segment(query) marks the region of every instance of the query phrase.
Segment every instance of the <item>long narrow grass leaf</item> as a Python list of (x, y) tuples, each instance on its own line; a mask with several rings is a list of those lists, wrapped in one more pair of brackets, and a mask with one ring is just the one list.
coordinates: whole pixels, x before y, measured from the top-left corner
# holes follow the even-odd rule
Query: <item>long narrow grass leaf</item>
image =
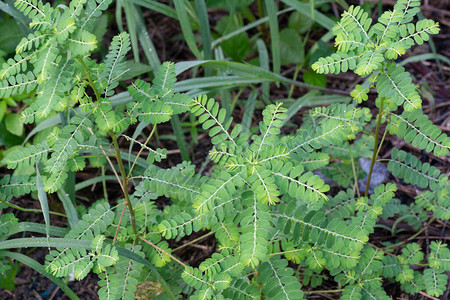
[[(78, 217), (76, 209), (73, 202), (71, 200), (68, 195), (64, 191), (60, 189), (57, 193), (58, 197), (62, 203), (64, 207), (68, 220), (70, 227), (73, 228), (78, 222)], [(74, 191), (75, 189), (75, 184), (74, 186)]]
[(37, 163), (36, 166), (36, 182), (38, 197), (41, 207), (43, 213), (44, 219), (46, 226), (46, 232), (47, 236), (49, 236), (50, 226), (49, 207), (48, 202), (47, 195), (44, 189), (44, 185)]
[(188, 46), (196, 58), (198, 59), (202, 58), (202, 56), (197, 46), (192, 29), (185, 6), (184, 1), (182, 0), (174, 0), (174, 3), (176, 11), (178, 18), (178, 20), (180, 23), (184, 38)]
[(128, 0), (128, 1), (133, 3), (142, 7), (144, 7), (157, 12), (165, 15), (172, 18), (177, 19), (177, 15), (175, 10), (166, 4), (160, 3), (158, 1), (150, 0)]
[[(295, 9), (300, 13), (312, 19), (313, 17), (311, 13), (310, 5), (301, 2), (296, 0), (280, 0), (283, 2), (287, 5)], [(325, 28), (329, 30), (331, 30), (336, 23), (331, 19), (325, 15), (316, 10), (314, 10), (314, 21), (316, 22)]]
[(36, 261), (29, 257), (20, 253), (13, 252), (7, 251), (0, 252), (0, 256), (4, 256), (9, 257), (22, 263), (33, 269), (53, 282), (60, 287), (63, 292), (73, 300), (79, 300), (79, 297), (69, 288), (67, 284), (60, 279), (48, 273), (42, 265)]
[(276, 3), (272, 0), (265, 0), (266, 7), (269, 18), (269, 22), (271, 41), (272, 58), (273, 68), (273, 73), (279, 74), (281, 69), (280, 46), (280, 36), (278, 22), (277, 13), (278, 9)]

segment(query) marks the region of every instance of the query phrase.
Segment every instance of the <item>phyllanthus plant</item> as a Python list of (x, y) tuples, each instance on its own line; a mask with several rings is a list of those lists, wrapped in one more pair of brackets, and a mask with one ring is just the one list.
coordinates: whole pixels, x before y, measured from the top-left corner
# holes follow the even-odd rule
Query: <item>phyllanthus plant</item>
[[(355, 103), (312, 108), (295, 134), (283, 135), (280, 129), (288, 117), (282, 103), (266, 105), (257, 128), (247, 132), (213, 99), (203, 95), (193, 98), (176, 91), (176, 69), (174, 63), (163, 63), (151, 84), (139, 79), (128, 85), (126, 94), (114, 95), (120, 79), (126, 71), (125, 56), (130, 48), (130, 36), (123, 32), (114, 37), (104, 60), (100, 64), (89, 58), (97, 43), (91, 27), (111, 1), (80, 0), (55, 8), (38, 0), (17, 0), (16, 7), (29, 17), (34, 31), (17, 46), (17, 57), (8, 61), (1, 70), (0, 97), (29, 93), (28, 107), (23, 110), (23, 120), (40, 126), (58, 117), (51, 132), (40, 142), (20, 147), (8, 153), (4, 161), (15, 172), (1, 180), (0, 196), (4, 198), (3, 207), (15, 207), (10, 199), (37, 191), (46, 225), (19, 221), (12, 213), (2, 213), (0, 227), (0, 256), (13, 258), (35, 269), (58, 284), (72, 299), (79, 299), (62, 279), (73, 274), (78, 281), (93, 272), (99, 275), (99, 299), (134, 299), (143, 294), (148, 298), (173, 299), (187, 296), (193, 299), (304, 299), (303, 289), (312, 292), (326, 278), (337, 282), (341, 299), (389, 299), (382, 282), (397, 282), (406, 293), (440, 297), (447, 287), (450, 254), (447, 244), (432, 240), (428, 251), (413, 241), (426, 227), (410, 238), (393, 244), (374, 245), (370, 239), (376, 221), (398, 215), (415, 228), (435, 220), (450, 220), (449, 182), (437, 167), (422, 162), (410, 153), (394, 149), (387, 167), (395, 177), (420, 188), (421, 194), (408, 206), (395, 198), (396, 184), (380, 184), (369, 194), (370, 177), (383, 139), (379, 140), (381, 124), (386, 123), (387, 131), (423, 150), (442, 156), (448, 154), (450, 140), (420, 110), (421, 100), (409, 74), (393, 62), (416, 42), (420, 44), (438, 31), (438, 24), (430, 20), (412, 21), (418, 10), (418, 1), (400, 1), (375, 24), (360, 7), (351, 6), (334, 28), (338, 52), (313, 64), (313, 69), (320, 73), (354, 70), (358, 75), (371, 77), (367, 85), (358, 85), (352, 93)], [(169, 121), (173, 115), (186, 112), (195, 116), (214, 144), (208, 156), (214, 164), (208, 177), (196, 172), (196, 166), (186, 161), (170, 168), (162, 168), (154, 163), (166, 158), (167, 150), (148, 146), (158, 124)], [(80, 214), (64, 190), (71, 187), (71, 175), (88, 167), (106, 167), (115, 174), (124, 196), (117, 201), (102, 199)], [(214, 252), (197, 266), (190, 266), (177, 257), (177, 251), (208, 236), (215, 239)], [(63, 202), (69, 227), (50, 226), (47, 194), (54, 194)], [(12, 249), (41, 246), (51, 248), (44, 266)], [(359, 190), (358, 181), (364, 174), (356, 162), (363, 157), (371, 157), (372, 161), (364, 196)], [(374, 118), (368, 108), (357, 107), (360, 102), (368, 100), (369, 87), (377, 89), (379, 114)], [(118, 138), (123, 138), (140, 149), (137, 155), (122, 153)], [(143, 143), (130, 126), (139, 122), (138, 127), (150, 125), (152, 129)], [(172, 243), (197, 232), (201, 237), (176, 248), (170, 248)], [(13, 234), (26, 231), (44, 234), (42, 238), (13, 238)], [(334, 190), (317, 174), (317, 170), (336, 181), (338, 191)], [(156, 207), (156, 200), (161, 197), (169, 199), (163, 209)], [(0, 259), (0, 274), (9, 267)], [(374, 124), (376, 133), (367, 132)]]

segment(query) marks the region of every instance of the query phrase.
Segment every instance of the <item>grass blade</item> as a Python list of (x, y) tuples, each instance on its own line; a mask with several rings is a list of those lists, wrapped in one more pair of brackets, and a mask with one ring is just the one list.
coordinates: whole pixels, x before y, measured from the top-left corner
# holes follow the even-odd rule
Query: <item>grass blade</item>
[[(66, 248), (69, 244), (72, 248), (91, 250), (91, 240), (83, 240), (63, 238), (32, 238), (20, 238), (4, 241), (0, 241), (0, 249), (26, 248), (31, 247), (46, 247), (48, 246), (57, 248), (60, 247)], [(161, 276), (155, 267), (150, 262), (136, 254), (126, 249), (119, 246), (116, 246), (119, 255), (129, 258), (146, 266), (156, 276), (170, 298), (171, 299), (175, 299), (175, 298), (166, 281)], [(42, 274), (47, 277), (46, 274), (40, 273)], [(52, 278), (48, 277), (55, 282)], [(12, 254), (18, 254), (17, 252)], [(78, 299), (77, 297), (72, 299)], [(5, 251), (4, 253), (9, 251)], [(59, 279), (55, 277), (54, 278)]]
[(252, 91), (249, 96), (246, 102), (245, 101), (244, 115), (242, 119), (242, 127), (243, 127), (242, 131), (245, 133), (249, 133), (250, 131), (252, 119), (254, 112), (255, 107), (256, 105), (257, 93), (256, 91)]
[(435, 59), (435, 60), (444, 62), (448, 65), (450, 65), (450, 59), (447, 57), (440, 54), (428, 53), (426, 53), (422, 54), (411, 56), (403, 60), (396, 65), (403, 66), (409, 63), (422, 61), (427, 60)]
[[(257, 41), (257, 45), (260, 63), (260, 67), (265, 70), (269, 72), (269, 58), (267, 49), (265, 44), (262, 40), (258, 39)], [(262, 88), (262, 98), (263, 100), (267, 105), (270, 104), (270, 98), (269, 100), (270, 90), (270, 84), (268, 83), (263, 83), (261, 84)]]
[(272, 58), (273, 70), (274, 73), (279, 74), (281, 69), (280, 48), (280, 38), (278, 22), (277, 14), (278, 8), (274, 1), (275, 0), (265, 0), (266, 9), (269, 18), (269, 22), (271, 41)]
[(280, 0), (283, 2), (287, 5), (293, 8), (303, 15), (307, 16), (325, 28), (329, 30), (333, 29), (331, 28), (337, 23), (325, 15), (316, 10), (313, 10), (314, 14), (314, 17), (311, 13), (310, 5), (308, 4), (303, 3), (296, 0)]
[[(240, 28), (221, 37), (217, 39), (212, 42), (212, 48), (216, 47), (221, 43), (243, 32), (245, 32), (258, 26), (269, 21), (269, 17), (267, 16), (241, 27)], [(294, 10), (293, 8), (287, 8), (277, 13), (277, 17), (285, 13), (290, 12)]]
[[(195, 1), (197, 7), (198, 15), (200, 23), (200, 28), (202, 40), (203, 50), (203, 58), (206, 59), (212, 59), (211, 37), (209, 19), (208, 21), (208, 16), (206, 4), (204, 0), (195, 0)], [(211, 75), (206, 72), (206, 76), (210, 76)]]
[(133, 3), (136, 5), (147, 8), (172, 18), (177, 19), (177, 15), (175, 10), (166, 4), (160, 3), (158, 1), (150, 0), (128, 0), (128, 1)]
[(178, 116), (179, 115), (173, 115), (171, 119), (171, 123), (173, 131), (174, 131), (178, 147), (179, 147), (182, 159), (186, 161), (190, 161), (190, 158), (187, 146), (182, 129), (180, 120)]
[[(220, 92), (221, 105), (226, 109), (226, 118), (227, 118), (231, 115), (232, 111), (231, 89), (221, 89)], [(225, 59), (224, 54), (221, 47), (219, 47), (215, 49), (215, 56), (217, 60), (223, 60)], [(218, 75), (221, 76), (226, 76), (226, 72), (224, 71), (220, 71), (219, 69)]]
[[(62, 190), (58, 190), (57, 194), (64, 207), (68, 220), (70, 227), (73, 228), (78, 222), (78, 216), (74, 204), (66, 193)], [(74, 186), (74, 191), (75, 189), (75, 184)]]
[[(46, 232), (46, 228), (45, 224), (41, 224), (30, 222), (19, 222), (21, 223), (14, 224), (10, 227), (7, 234), (3, 235), (3, 237), (14, 235), (14, 234), (22, 232), (29, 232), (45, 234)], [(50, 226), (50, 230), (49, 232), (51, 236), (62, 237), (64, 237), (69, 231), (68, 229), (55, 226)]]
[[(117, 181), (117, 178), (113, 175), (107, 175), (103, 176), (97, 176), (93, 178), (86, 180), (83, 181), (75, 185), (75, 190), (77, 191), (92, 185), (99, 182), (102, 182), (103, 180), (108, 181)], [(132, 162), (133, 161), (131, 158), (128, 160)]]
[(183, 0), (174, 0), (174, 3), (178, 19), (180, 23), (184, 38), (188, 46), (196, 58), (198, 59), (202, 58), (202, 56), (197, 46), (192, 29), (192, 27), (188, 17), (187, 10), (186, 8)]
[[(25, 33), (30, 31), (29, 28), (29, 22), (30, 20), (13, 5), (8, 4), (10, 3), (4, 3), (7, 1), (0, 1), (0, 10), (8, 14), (15, 19), (20, 22), (22, 28), (26, 29)], [(9, 2), (12, 4), (13, 2), (14, 1)], [(23, 35), (26, 36), (26, 34)]]
[[(139, 48), (136, 27), (138, 20), (135, 15), (134, 14), (134, 5), (128, 1), (126, 1), (118, 0), (118, 6), (120, 1), (120, 3), (122, 3), (124, 8), (126, 21), (127, 22), (128, 32), (130, 35), (131, 42), (133, 54), (135, 61), (138, 62), (140, 61), (139, 54)], [(137, 16), (138, 19), (140, 17), (138, 16)]]
[(41, 176), (39, 170), (37, 163), (36, 166), (36, 183), (39, 202), (40, 202), (46, 226), (46, 233), (48, 238), (49, 236), (50, 230), (50, 226), (49, 209), (47, 195), (44, 189), (44, 184)]
[(215, 90), (251, 84), (257, 84), (263, 81), (271, 81), (270, 79), (258, 78), (245, 78), (238, 76), (213, 76), (215, 77), (203, 78), (197, 78), (185, 80), (180, 82), (176, 84), (175, 88), (175, 92), (180, 92), (191, 91), (197, 89), (208, 89)]
[(75, 300), (79, 300), (79, 297), (60, 279), (52, 275), (46, 271), (43, 265), (23, 254), (14, 252), (6, 251), (1, 251), (0, 256), (6, 256), (18, 261), (24, 264), (33, 269), (53, 282), (60, 287), (63, 292), (71, 299)]

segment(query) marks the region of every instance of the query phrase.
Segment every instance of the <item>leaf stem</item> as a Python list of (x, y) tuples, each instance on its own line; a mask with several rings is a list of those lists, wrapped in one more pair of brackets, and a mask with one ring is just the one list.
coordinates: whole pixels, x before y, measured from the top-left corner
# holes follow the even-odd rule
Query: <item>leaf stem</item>
[[(141, 147), (128, 173), (127, 177), (129, 178), (131, 175), (132, 171), (135, 166), (137, 161), (143, 150), (143, 147)], [(153, 135), (155, 131), (156, 127), (156, 123), (153, 127), (151, 132), (146, 140), (143, 145), (146, 146), (149, 141)]]
[(303, 291), (303, 293), (308, 294), (313, 294), (330, 293), (339, 293), (343, 291), (345, 289), (336, 289), (334, 290), (324, 290), (308, 291)]
[(379, 147), (378, 145), (379, 137), (379, 133), (381, 122), (383, 112), (384, 98), (385, 97), (381, 97), (381, 101), (378, 115), (376, 128), (375, 135), (375, 139), (373, 153), (369, 172), (365, 190), (365, 195), (363, 196), (367, 197), (368, 195), (371, 178)]
[(97, 101), (99, 102), (100, 100), (100, 96), (99, 92), (96, 88), (92, 80), (89, 70), (86, 65), (83, 58), (78, 58), (78, 60), (81, 64), (86, 74), (89, 84), (93, 90)]
[(352, 168), (353, 175), (354, 179), (354, 191), (356, 188), (356, 191), (359, 198), (360, 196), (360, 190), (359, 190), (357, 177), (355, 165), (354, 158), (353, 159), (352, 149), (349, 140), (347, 140), (347, 145), (348, 143), (350, 157)]
[[(113, 142), (114, 148), (116, 152), (116, 157), (121, 175), (122, 179), (123, 192), (124, 194), (125, 199), (125, 203), (128, 207), (130, 214), (130, 216), (133, 232), (136, 236), (137, 234), (135, 215), (134, 210), (130, 201), (128, 191), (128, 179), (123, 163), (120, 152), (120, 149), (118, 144), (116, 135), (112, 134), (111, 133), (111, 138)], [(118, 225), (120, 228), (120, 221)]]
[(212, 232), (210, 232), (195, 239), (172, 250), (174, 251), (171, 252), (175, 252), (181, 249), (197, 242), (215, 233), (211, 231)]
[(383, 248), (386, 249), (395, 248), (403, 244), (412, 240), (418, 236), (425, 231), (428, 226), (435, 220), (435, 217), (432, 217), (428, 223), (420, 230), (418, 232), (407, 239), (395, 244), (385, 247)]
[[(24, 212), (31, 212), (42, 213), (42, 210), (38, 209), (31, 209), (23, 208), (14, 204), (8, 202), (0, 198), (0, 202), (1, 202), (10, 207)], [(51, 211), (49, 211), (49, 214), (53, 214), (54, 215), (63, 217), (67, 218), (67, 216), (65, 214), (57, 212)]]
[[(124, 168), (123, 163), (120, 152), (120, 149), (117, 140), (117, 136), (109, 129), (109, 133), (115, 149), (116, 155), (115, 155), (118, 163), (122, 179), (122, 184), (121, 182), (122, 189), (125, 199), (125, 203), (128, 207), (130, 212), (130, 217), (132, 225), (133, 232), (136, 236), (137, 234), (135, 218), (135, 214), (131, 203), (129, 198), (128, 189), (128, 178)], [(90, 72), (85, 63), (82, 57), (77, 59), (81, 64), (86, 74), (89, 84), (93, 90), (96, 98), (97, 102), (100, 102), (100, 94), (94, 84), (91, 77)], [(109, 161), (109, 158), (104, 151), (105, 156)], [(118, 226), (120, 229), (120, 220)], [(114, 167), (113, 170), (115, 172)]]
[(174, 260), (181, 265), (186, 268), (188, 266), (182, 262), (172, 255), (161, 248), (157, 246), (151, 242), (145, 239), (140, 236), (138, 236), (139, 238), (140, 239), (147, 243), (156, 249), (162, 252)]

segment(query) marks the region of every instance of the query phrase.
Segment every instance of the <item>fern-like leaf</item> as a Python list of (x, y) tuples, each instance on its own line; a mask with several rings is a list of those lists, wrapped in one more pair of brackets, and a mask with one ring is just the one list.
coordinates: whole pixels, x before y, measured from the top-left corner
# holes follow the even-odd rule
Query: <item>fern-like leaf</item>
[(285, 164), (276, 162), (272, 162), (271, 167), (271, 173), (276, 179), (275, 183), (279, 188), (282, 194), (288, 193), (292, 198), (301, 200), (305, 203), (312, 203), (325, 202), (329, 199), (324, 193), (329, 190), (329, 186), (324, 184), (324, 181), (317, 175), (313, 175), (313, 173), (309, 172), (304, 173), (304, 168), (300, 165), (294, 165), (289, 162)]
[(43, 4), (42, 1), (36, 0), (16, 0), (15, 4), (16, 8), (31, 19), (35, 17), (42, 18), (44, 18), (51, 13), (53, 9), (51, 8), (49, 3)]
[[(116, 274), (112, 275), (112, 281), (119, 285), (116, 287), (117, 295), (119, 299), (134, 299), (139, 279), (142, 273), (142, 265), (130, 259), (125, 259), (124, 257), (120, 257), (120, 259), (115, 265)], [(135, 253), (140, 256), (144, 256), (139, 245), (133, 246), (130, 244), (126, 244), (125, 249), (129, 250)]]
[(413, 18), (420, 10), (419, 6), (421, 5), (420, 0), (398, 0), (396, 4), (394, 5), (394, 9), (397, 10), (401, 11), (402, 16), (402, 20), (401, 23), (407, 23), (411, 22)]
[(383, 53), (380, 51), (365, 51), (359, 60), (358, 63), (355, 68), (355, 73), (361, 76), (366, 76), (380, 69), (384, 60)]
[(40, 119), (45, 117), (49, 115), (52, 111), (65, 109), (64, 107), (60, 102), (64, 96), (64, 92), (68, 92), (71, 86), (69, 82), (70, 82), (73, 69), (71, 66), (73, 60), (66, 59), (58, 65), (55, 71), (55, 76), (44, 84), (40, 85), (39, 90), (41, 93), (36, 100), (38, 108), (36, 112), (36, 117)]
[(267, 144), (272, 144), (268, 141), (272, 136), (276, 136), (280, 134), (280, 127), (283, 125), (282, 120), (288, 116), (284, 113), (288, 110), (282, 107), (282, 103), (280, 102), (275, 105), (269, 105), (262, 111), (263, 119), (259, 124), (260, 131), (261, 137), (255, 135), (253, 138), (254, 142), (258, 147), (256, 154), (257, 158), (260, 153), (263, 146)]
[(420, 194), (416, 197), (416, 204), (421, 207), (429, 211), (434, 211), (434, 216), (442, 220), (450, 220), (450, 193), (448, 188), (443, 189), (439, 189), (436, 191), (430, 192), (432, 191), (425, 191)]
[(12, 197), (18, 197), (32, 192), (37, 190), (35, 177), (31, 177), (27, 175), (16, 175), (12, 176), (7, 173), (0, 181), (0, 194), (5, 196), (6, 200)]
[(355, 69), (360, 56), (355, 54), (352, 52), (345, 53), (343, 52), (338, 52), (324, 58), (322, 57), (317, 60), (312, 66), (313, 70), (320, 74), (327, 74), (329, 73), (338, 74), (341, 72), (346, 72), (349, 70), (353, 70)]
[(445, 184), (448, 178), (435, 167), (427, 163), (422, 164), (417, 157), (398, 149), (393, 149), (391, 156), (392, 158), (388, 165), (388, 170), (392, 172), (394, 176), (401, 178), (407, 183), (417, 185), (423, 188), (429, 187), (432, 189), (438, 189)]
[(292, 204), (280, 207), (279, 213), (274, 213), (278, 218), (278, 223), (281, 229), (286, 233), (292, 233), (294, 240), (298, 240), (308, 241), (312, 243), (325, 244), (334, 252), (352, 256), (357, 256), (368, 239), (368, 233), (353, 225), (349, 225), (345, 222), (335, 219), (328, 223), (322, 211), (312, 211), (307, 214), (308, 210), (303, 206), (297, 209), (291, 205), (296, 203)]
[(402, 138), (407, 142), (411, 142), (413, 146), (427, 151), (428, 152), (432, 152), (437, 156), (444, 156), (448, 154), (450, 149), (450, 137), (444, 133), (428, 119), (428, 117), (422, 113), (420, 109), (418, 110), (408, 111), (404, 111), (400, 116), (392, 113), (390, 118), (391, 122), (389, 123), (387, 128), (391, 134), (395, 134), (399, 137)]
[(9, 154), (5, 159), (8, 169), (25, 168), (34, 166), (37, 161), (45, 160), (47, 155), (51, 150), (46, 142), (35, 145), (30, 145), (24, 148), (18, 149)]
[(91, 30), (95, 20), (97, 18), (102, 14), (102, 11), (106, 10), (110, 4), (111, 4), (112, 0), (88, 0), (86, 4), (86, 5), (83, 16), (78, 23), (79, 27), (80, 28), (86, 30)]
[(301, 285), (298, 278), (294, 277), (294, 269), (287, 267), (288, 262), (284, 259), (282, 259), (277, 255), (271, 257), (269, 260), (261, 264), (258, 268), (260, 274), (259, 278), (262, 283), (267, 296), (272, 299), (304, 299), (304, 295), (301, 289)]
[[(226, 110), (223, 108), (219, 109), (219, 104), (213, 99), (208, 99), (206, 95), (203, 95), (193, 99), (193, 105), (191, 111), (194, 115), (199, 117), (199, 121), (202, 125), (203, 129), (208, 130), (209, 128), (209, 134), (212, 139), (212, 144), (219, 144), (227, 140), (228, 140), (233, 144), (231, 145), (237, 146), (233, 136), (228, 133), (228, 129), (229, 129), (232, 121), (231, 117), (226, 118)], [(237, 136), (239, 132), (233, 135)]]
[(124, 60), (125, 56), (130, 49), (130, 38), (129, 33), (123, 32), (118, 35), (114, 37), (109, 48), (109, 52), (106, 57), (104, 70), (101, 74), (101, 80), (105, 82), (104, 94), (107, 98), (113, 94), (113, 89), (118, 85), (120, 77), (128, 70), (125, 69), (126, 65), (123, 60)]
[(411, 111), (419, 109), (421, 106), (421, 99), (418, 93), (414, 84), (412, 84), (412, 80), (410, 76), (403, 67), (397, 67), (394, 63), (388, 67), (387, 72), (382, 73), (378, 78), (377, 83), (377, 89), (379, 96), (388, 98), (396, 105), (403, 105), (406, 111)]
[(369, 29), (372, 21), (372, 19), (368, 17), (368, 13), (363, 10), (360, 6), (355, 6), (351, 5), (349, 9), (342, 14), (342, 18), (339, 22), (339, 26), (337, 30), (335, 28), (332, 32), (337, 32), (342, 31), (345, 33), (351, 33), (361, 35), (366, 42), (371, 40), (368, 34)]
[[(78, 272), (78, 277), (81, 278), (87, 275), (86, 268), (92, 268), (94, 263), (91, 259), (92, 256), (87, 254), (84, 249), (70, 248), (69, 244), (66, 248), (61, 248), (56, 250), (52, 250), (49, 255), (46, 256), (46, 269), (56, 276), (66, 276), (72, 272), (74, 267)], [(92, 240), (96, 236), (98, 236), (104, 233), (109, 225), (111, 225), (114, 218), (114, 214), (111, 210), (108, 204), (97, 204), (96, 207), (90, 209), (88, 214), (83, 215), (82, 219), (70, 231), (65, 237), (67, 238)]]
[(433, 268), (432, 268), (424, 270), (423, 279), (426, 289), (427, 294), (431, 296), (438, 297), (442, 295), (446, 290), (447, 283), (448, 279), (448, 275), (447, 274), (443, 274), (443, 271), (439, 271)]
[(8, 78), (21, 72), (25, 72), (27, 70), (28, 62), (31, 59), (36, 55), (33, 51), (31, 54), (17, 54), (12, 58), (8, 59), (3, 65), (1, 70), (0, 71), (0, 79), (7, 78)]
[(223, 294), (227, 297), (231, 299), (239, 299), (246, 300), (255, 299), (260, 299), (260, 295), (258, 289), (254, 286), (242, 280), (237, 280), (227, 289), (225, 290)]
[(24, 93), (29, 93), (36, 87), (37, 83), (35, 76), (32, 72), (28, 72), (24, 74), (20, 73), (15, 75), (1, 81), (0, 82), (0, 98), (6, 98)]
[[(0, 218), (0, 236), (7, 235), (10, 229), (8, 228), (13, 225), (18, 223), (18, 219), (11, 213), (4, 213)], [(3, 181), (3, 180), (4, 179), (0, 180)], [(0, 184), (2, 184), (1, 181)], [(0, 192), (1, 194), (1, 190)]]
[(162, 97), (169, 92), (170, 92), (175, 88), (176, 76), (175, 67), (174, 63), (170, 62), (164, 62), (161, 67), (157, 72), (153, 81), (153, 87), (157, 92), (158, 97)]
[(192, 204), (194, 198), (201, 193), (201, 189), (197, 188), (203, 185), (205, 179), (201, 179), (197, 176), (194, 176), (194, 171), (193, 166), (183, 170), (180, 175), (179, 170), (180, 166), (177, 166), (171, 169), (160, 169), (153, 165), (151, 165), (145, 172), (142, 178), (143, 180), (140, 186), (143, 186), (145, 190), (151, 191), (161, 196), (166, 196), (176, 203), (182, 206), (187, 203)]
[(385, 55), (387, 59), (396, 59), (398, 55), (404, 53), (416, 43), (420, 45), (425, 41), (429, 40), (429, 35), (439, 33), (439, 25), (438, 23), (428, 19), (424, 19), (418, 21), (415, 25), (411, 23), (404, 24), (400, 25), (398, 30), (400, 39), (393, 43), (388, 45)]
[(268, 212), (268, 206), (257, 201), (256, 196), (249, 192), (248, 195), (243, 196), (243, 201), (248, 203), (248, 208), (242, 212), (240, 222), (242, 233), (240, 237), (241, 247), (241, 255), (240, 260), (245, 265), (250, 265), (253, 267), (257, 266), (260, 261), (264, 261), (266, 258), (268, 233), (267, 229), (270, 228), (270, 224), (271, 218)]
[(82, 56), (87, 54), (91, 52), (97, 48), (97, 40), (95, 36), (91, 33), (87, 31), (83, 30), (79, 30), (77, 29), (72, 35), (68, 37), (67, 41), (68, 47), (74, 56)]

